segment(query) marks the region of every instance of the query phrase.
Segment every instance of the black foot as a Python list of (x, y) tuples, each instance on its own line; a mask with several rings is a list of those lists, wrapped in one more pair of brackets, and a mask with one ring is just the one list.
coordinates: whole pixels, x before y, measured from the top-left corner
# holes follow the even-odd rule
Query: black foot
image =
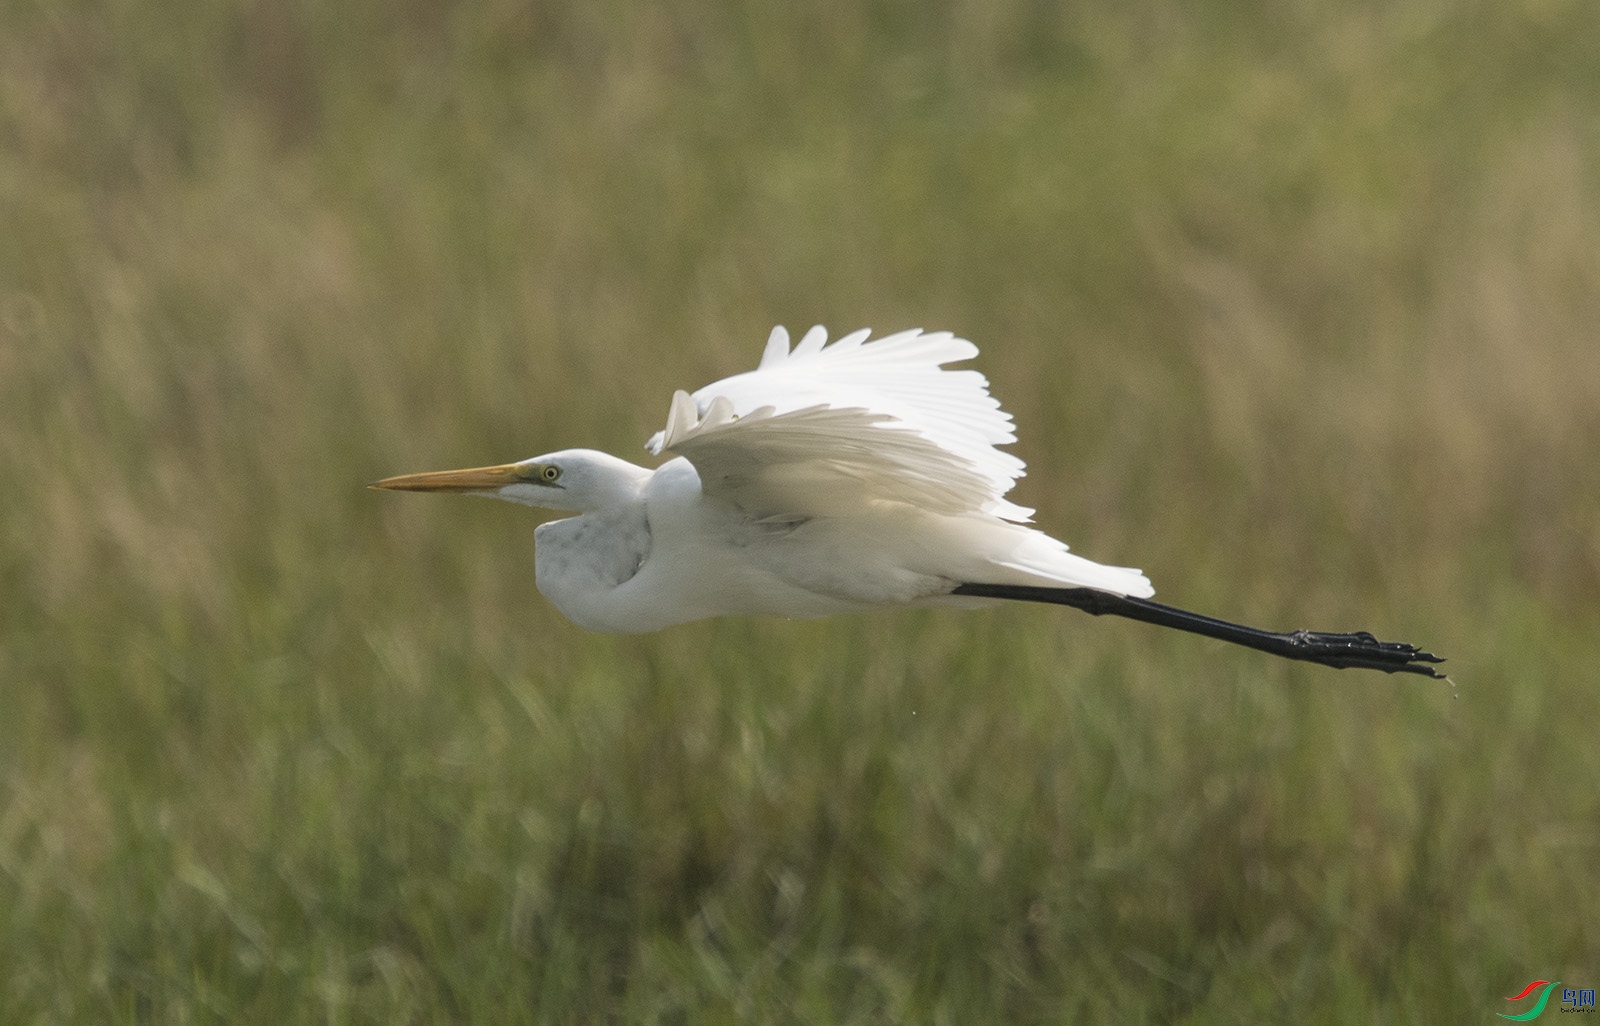
[(1363, 668), (1394, 672), (1408, 672), (1443, 680), (1446, 675), (1429, 665), (1445, 662), (1443, 658), (1406, 643), (1380, 641), (1370, 632), (1330, 633), (1299, 630), (1286, 635), (1288, 645), (1292, 651), (1283, 654), (1337, 668)]

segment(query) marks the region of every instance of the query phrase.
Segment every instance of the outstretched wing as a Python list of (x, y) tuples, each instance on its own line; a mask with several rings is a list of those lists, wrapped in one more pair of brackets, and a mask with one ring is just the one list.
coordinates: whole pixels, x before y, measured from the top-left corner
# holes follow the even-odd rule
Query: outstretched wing
[(1025, 468), (1022, 460), (994, 446), (1015, 441), (1010, 418), (988, 392), (985, 377), (973, 370), (945, 371), (942, 365), (975, 357), (977, 347), (946, 332), (903, 331), (869, 343), (866, 329), (827, 345), (823, 328), (813, 327), (791, 352), (788, 333), (781, 326), (773, 329), (759, 368), (674, 397), (667, 427), (647, 443), (652, 453), (670, 449), (693, 462), (707, 492), (728, 499), (760, 519), (840, 514), (876, 501), (902, 502), (943, 513), (984, 513), (1021, 523), (1033, 512), (1003, 499)]

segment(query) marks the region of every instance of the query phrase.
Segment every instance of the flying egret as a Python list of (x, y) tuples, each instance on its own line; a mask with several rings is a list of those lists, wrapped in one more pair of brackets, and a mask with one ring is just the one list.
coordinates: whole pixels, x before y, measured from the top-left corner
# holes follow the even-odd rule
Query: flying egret
[(677, 455), (652, 471), (593, 449), (568, 449), (501, 466), (395, 476), (371, 488), (475, 494), (578, 515), (540, 525), (534, 531), (536, 586), (568, 619), (585, 628), (612, 633), (644, 632), (731, 613), (816, 617), (893, 605), (972, 607), (1003, 599), (1056, 603), (1157, 624), (1331, 667), (1358, 667), (1442, 677), (1430, 664), (1443, 660), (1412, 645), (1379, 641), (1369, 633), (1268, 632), (1152, 602), (1153, 586), (1140, 570), (1091, 562), (1027, 523), (1032, 512), (1005, 499), (1025, 463), (995, 446), (1015, 442), (1011, 423), (978, 371), (943, 369), (977, 355), (977, 346), (948, 332), (901, 331), (872, 341), (863, 329), (828, 344), (825, 329), (814, 326), (791, 351), (787, 330), (774, 327), (758, 369), (673, 397), (665, 428), (646, 443), (650, 453)]

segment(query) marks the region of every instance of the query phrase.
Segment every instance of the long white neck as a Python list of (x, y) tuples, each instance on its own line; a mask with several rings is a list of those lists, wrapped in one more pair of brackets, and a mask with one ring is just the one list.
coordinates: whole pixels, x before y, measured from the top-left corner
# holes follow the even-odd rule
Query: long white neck
[(625, 504), (614, 504), (603, 510), (540, 525), (535, 531), (535, 558), (536, 586), (569, 620), (588, 629), (606, 632), (626, 631), (627, 626), (612, 622), (608, 615), (612, 610), (611, 593), (634, 577), (650, 554), (652, 539), (643, 496)]

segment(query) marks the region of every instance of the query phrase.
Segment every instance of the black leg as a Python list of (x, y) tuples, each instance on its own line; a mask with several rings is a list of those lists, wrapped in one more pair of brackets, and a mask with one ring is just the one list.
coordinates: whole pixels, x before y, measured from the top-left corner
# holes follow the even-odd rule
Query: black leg
[(1083, 588), (1054, 588), (997, 584), (966, 583), (955, 588), (952, 594), (1069, 605), (1095, 615), (1114, 615), (1199, 634), (1281, 656), (1338, 668), (1369, 668), (1391, 673), (1406, 672), (1442, 679), (1445, 675), (1427, 664), (1442, 663), (1443, 659), (1409, 644), (1380, 641), (1368, 632), (1334, 633), (1303, 631), (1277, 633), (1232, 623), (1155, 602)]

